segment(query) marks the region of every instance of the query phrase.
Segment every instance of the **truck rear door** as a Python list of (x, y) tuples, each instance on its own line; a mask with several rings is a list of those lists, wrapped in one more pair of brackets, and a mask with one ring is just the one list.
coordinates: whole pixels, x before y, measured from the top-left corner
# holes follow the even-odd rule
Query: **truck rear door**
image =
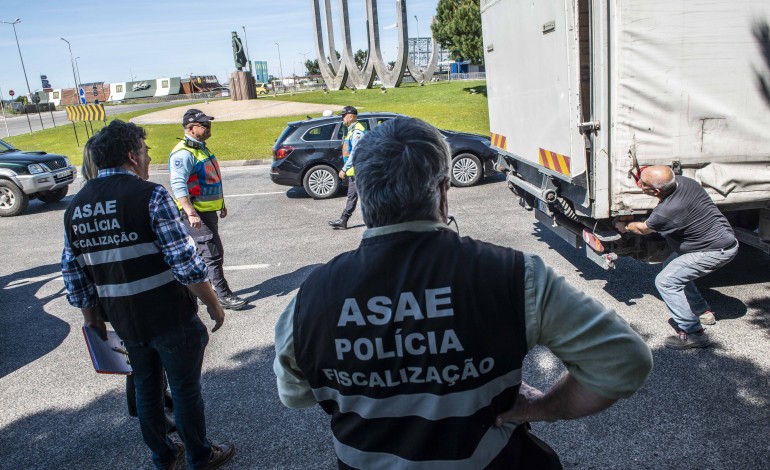
[[(580, 103), (581, 88), (580, 59), (576, 6), (578, 2), (562, 1), (511, 2), (513, 1), (481, 1), (483, 37), (485, 49), (491, 141), (498, 151), (520, 162), (538, 169), (539, 173), (585, 187), (589, 179), (586, 174), (586, 141), (578, 131), (578, 125), (583, 119)], [(542, 183), (529, 176), (530, 182), (538, 186)]]

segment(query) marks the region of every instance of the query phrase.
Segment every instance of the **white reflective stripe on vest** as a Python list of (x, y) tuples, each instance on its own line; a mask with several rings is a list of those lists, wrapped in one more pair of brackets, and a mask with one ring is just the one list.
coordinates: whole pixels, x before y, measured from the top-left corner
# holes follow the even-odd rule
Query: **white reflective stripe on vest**
[(366, 419), (407, 417), (414, 416), (430, 420), (438, 420), (448, 418), (469, 416), (490, 404), (492, 398), (497, 396), (505, 390), (520, 384), (521, 380), (521, 369), (517, 369), (495, 379), (480, 387), (470, 390), (441, 395), (426, 393), (406, 394), (383, 398), (373, 398), (362, 395), (343, 395), (338, 390), (328, 387), (313, 389), (313, 393), (317, 401), (332, 400), (336, 402), (341, 413), (355, 413)]
[(512, 423), (507, 423), (500, 427), (491, 425), (480, 441), (473, 454), (467, 459), (457, 460), (411, 461), (393, 454), (378, 452), (365, 452), (343, 444), (333, 437), (334, 448), (339, 459), (347, 465), (356, 468), (371, 470), (394, 470), (398, 469), (419, 470), (462, 470), (484, 468), (489, 465), (492, 461), (507, 445), (517, 425)]
[(96, 252), (83, 253), (78, 256), (78, 263), (82, 266), (88, 265), (92, 266), (100, 264), (111, 263), (136, 258), (147, 255), (159, 253), (161, 251), (154, 242), (150, 242), (119, 248), (110, 249)]
[(128, 283), (118, 284), (97, 285), (96, 287), (99, 297), (121, 297), (133, 295), (153, 289), (164, 285), (175, 280), (171, 270), (167, 270), (156, 275), (152, 276)]

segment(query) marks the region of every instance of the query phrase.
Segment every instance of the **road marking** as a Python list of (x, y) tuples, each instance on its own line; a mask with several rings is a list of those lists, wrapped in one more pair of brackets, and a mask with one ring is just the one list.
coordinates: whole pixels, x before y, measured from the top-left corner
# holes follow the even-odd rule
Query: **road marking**
[(267, 195), (284, 194), (287, 192), (283, 191), (279, 191), (277, 192), (260, 193), (242, 194), (226, 194), (226, 198), (240, 197), (259, 196)]
[(269, 264), (255, 264), (251, 265), (229, 266), (224, 266), (224, 270), (242, 270), (257, 269), (261, 269), (266, 268), (270, 266)]

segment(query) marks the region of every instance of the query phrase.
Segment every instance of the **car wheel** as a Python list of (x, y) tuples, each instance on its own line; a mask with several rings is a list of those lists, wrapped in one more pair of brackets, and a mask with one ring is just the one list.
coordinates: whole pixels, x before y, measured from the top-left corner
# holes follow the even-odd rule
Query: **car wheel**
[(29, 201), (29, 197), (18, 187), (13, 182), (6, 180), (0, 180), (0, 217), (7, 217), (19, 215), (27, 208)]
[(327, 199), (335, 195), (339, 188), (339, 182), (337, 173), (332, 167), (325, 165), (319, 165), (310, 169), (305, 175), (303, 179), (303, 186), (308, 195), (315, 199)]
[(58, 202), (66, 196), (68, 192), (68, 186), (63, 187), (56, 190), (41, 194), (38, 195), (38, 199), (45, 203), (53, 203)]
[(451, 184), (458, 187), (467, 187), (477, 184), (481, 179), (483, 173), (480, 159), (475, 155), (468, 153), (463, 153), (456, 156), (452, 159), (451, 170)]

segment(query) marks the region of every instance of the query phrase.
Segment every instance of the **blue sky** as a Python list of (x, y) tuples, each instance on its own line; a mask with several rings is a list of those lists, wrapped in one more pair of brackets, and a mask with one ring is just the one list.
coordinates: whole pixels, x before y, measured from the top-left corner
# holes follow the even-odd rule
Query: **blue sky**
[[(173, 76), (216, 75), (223, 84), (234, 69), (230, 33), (235, 30), (247, 46), (252, 60), (267, 60), (270, 74), (279, 75), (278, 42), (284, 75), (304, 73), (304, 57), (315, 59), (311, 0), (223, 0), (213, 1), (183, 0), (99, 0), (1, 0), (0, 21), (12, 22), (17, 18), (22, 19), (16, 28), (30, 88), (33, 92), (41, 88), (40, 73), (46, 75), (54, 88), (71, 87), (74, 81), (69, 51), (62, 37), (70, 42), (83, 82), (102, 81), (113, 83)], [(12, 25), (0, 23), (0, 88), (5, 99), (9, 99), (8, 90), (13, 89), (18, 96), (27, 92)], [(384, 60), (393, 60), (396, 52), (396, 32), (395, 28), (396, 0), (377, 0)], [(431, 17), (435, 15), (437, 0), (405, 0), (410, 37), (428, 35)], [(353, 50), (366, 49), (365, 0), (348, 0)], [(333, 17), (339, 9), (339, 0), (332, 0)], [(335, 35), (339, 50), (340, 38), (338, 30)]]

